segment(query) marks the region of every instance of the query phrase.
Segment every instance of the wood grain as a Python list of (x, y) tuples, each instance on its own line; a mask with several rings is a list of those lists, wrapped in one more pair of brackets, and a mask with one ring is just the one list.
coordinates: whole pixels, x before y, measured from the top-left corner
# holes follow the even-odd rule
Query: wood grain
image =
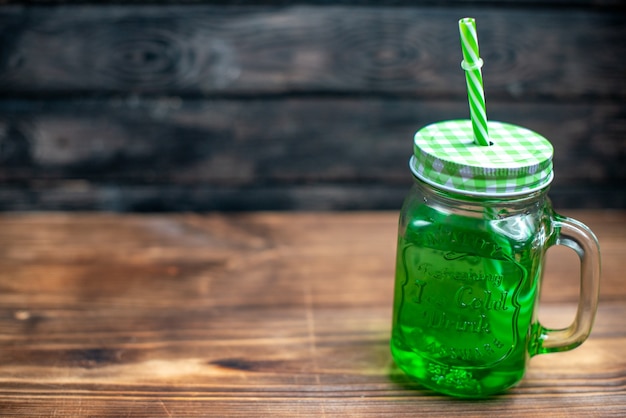
[(85, 210), (144, 211), (397, 209), (411, 181), (406, 168), (412, 134), (427, 123), (467, 116), (466, 89), (458, 57), (449, 51), (460, 51), (456, 21), (463, 15), (473, 15), (479, 23), (489, 119), (510, 122), (536, 130), (554, 142), (556, 179), (551, 193), (556, 207), (624, 208), (626, 172), (626, 70), (626, 16), (613, 1), (547, 2), (509, 1), (499, 4), (480, 1), (428, 2), (386, 1), (347, 1), (337, 5), (315, 0), (285, 4), (281, 2), (236, 2), (121, 4), (50, 2), (53, 6), (11, 4), (0, 7), (0, 210)]
[(3, 58), (0, 62), (0, 92), (40, 95), (126, 94), (130, 93), (196, 96), (258, 94), (386, 94), (434, 98), (467, 97), (459, 62), (461, 58), (456, 20), (469, 12), (479, 23), (482, 55), (486, 63), (483, 69), (488, 99), (600, 99), (620, 101), (626, 96), (626, 76), (624, 70), (626, 16), (610, 9), (587, 9), (583, 14), (575, 8), (546, 9), (518, 8), (409, 7), (400, 8), (309, 6), (281, 7), (149, 6), (61, 6), (52, 8), (7, 7), (0, 9), (0, 31), (3, 41)]
[[(412, 181), (407, 165), (414, 131), (437, 120), (465, 117), (467, 104), (461, 101), (442, 101), (337, 99), (229, 100), (191, 102), (165, 99), (160, 100), (117, 101), (104, 104), (100, 101), (24, 102), (18, 107), (0, 106), (0, 126), (4, 134), (0, 136), (0, 180), (0, 209), (15, 210), (36, 207), (42, 209), (166, 210), (261, 209), (397, 209)], [(513, 121), (541, 133), (552, 141), (555, 148), (555, 179), (552, 191), (555, 207), (619, 207), (624, 204), (623, 180), (626, 176), (625, 146), (626, 114), (619, 105), (492, 103), (492, 115), (495, 120)]]
[[(429, 416), (483, 416), (487, 414), (514, 416), (623, 416), (626, 412), (626, 362), (622, 354), (626, 333), (622, 320), (626, 314), (626, 289), (623, 285), (620, 262), (626, 240), (626, 213), (606, 211), (573, 211), (566, 213), (587, 223), (597, 234), (603, 248), (604, 273), (600, 309), (591, 339), (574, 351), (535, 357), (524, 381), (507, 394), (482, 401), (466, 402), (439, 396), (409, 381), (392, 363), (388, 351), (397, 213), (274, 213), (152, 216), (96, 214), (2, 214), (0, 218), (0, 406), (3, 416), (127, 416), (142, 417), (199, 416), (414, 416), (416, 411)], [(577, 296), (575, 272), (564, 254), (556, 252), (545, 276), (541, 315), (556, 323), (570, 323)]]

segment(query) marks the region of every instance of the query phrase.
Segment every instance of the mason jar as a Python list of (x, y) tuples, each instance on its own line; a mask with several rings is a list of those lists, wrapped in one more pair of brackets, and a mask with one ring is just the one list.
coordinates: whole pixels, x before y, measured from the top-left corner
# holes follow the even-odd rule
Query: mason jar
[[(521, 380), (531, 357), (538, 354), (565, 351), (577, 347), (588, 337), (594, 320), (599, 292), (600, 259), (598, 242), (593, 233), (582, 223), (554, 212), (547, 194), (553, 176), (552, 145), (539, 134), (518, 126), (497, 122), (488, 122), (491, 146), (479, 146), (472, 141), (472, 130), (469, 120), (439, 122), (417, 131), (410, 166), (415, 181), (400, 211), (391, 344), (392, 355), (399, 368), (426, 387), (450, 395), (464, 397), (484, 397), (510, 388)], [(581, 293), (576, 317), (568, 328), (557, 330), (546, 329), (538, 322), (537, 309), (547, 248), (554, 245), (564, 245), (573, 249), (581, 259)]]

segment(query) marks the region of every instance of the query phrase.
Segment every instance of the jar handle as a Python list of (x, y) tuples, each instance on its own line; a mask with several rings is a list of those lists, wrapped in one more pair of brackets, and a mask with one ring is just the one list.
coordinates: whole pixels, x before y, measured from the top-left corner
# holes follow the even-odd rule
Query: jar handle
[(580, 292), (576, 317), (569, 327), (561, 329), (547, 329), (538, 324), (537, 331), (530, 351), (530, 355), (567, 351), (577, 347), (585, 341), (589, 335), (594, 321), (598, 303), (600, 276), (600, 251), (597, 239), (591, 230), (584, 224), (574, 219), (556, 214), (554, 214), (553, 223), (557, 235), (550, 245), (562, 245), (570, 248), (578, 254), (581, 263)]

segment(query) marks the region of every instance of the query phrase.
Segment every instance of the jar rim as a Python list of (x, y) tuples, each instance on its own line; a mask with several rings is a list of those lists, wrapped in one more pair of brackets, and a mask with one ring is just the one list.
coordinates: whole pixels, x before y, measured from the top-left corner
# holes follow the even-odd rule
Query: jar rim
[(532, 188), (521, 190), (505, 192), (489, 191), (485, 191), (465, 190), (443, 184), (438, 183), (418, 172), (415, 166), (415, 156), (412, 156), (409, 160), (409, 167), (414, 177), (429, 185), (445, 191), (469, 196), (480, 197), (492, 197), (496, 198), (505, 197), (516, 197), (533, 194), (549, 187), (554, 177), (554, 173), (550, 171), (549, 175), (544, 182)]

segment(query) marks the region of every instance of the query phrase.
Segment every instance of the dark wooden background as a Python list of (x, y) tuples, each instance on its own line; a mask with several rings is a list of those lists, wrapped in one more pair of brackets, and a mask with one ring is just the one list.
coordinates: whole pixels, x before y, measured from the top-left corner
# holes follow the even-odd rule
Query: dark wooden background
[(556, 177), (551, 193), (556, 208), (626, 208), (626, 12), (618, 0), (399, 1), (317, 1), (266, 1), (138, 2), (110, 4), (103, 2), (4, 2), (0, 7), (0, 210), (79, 210), (144, 211), (397, 209), (412, 181), (407, 166), (414, 132), (427, 123), (468, 116), (457, 21), (469, 15), (477, 19), (489, 118), (525, 126), (547, 136), (554, 143)]

